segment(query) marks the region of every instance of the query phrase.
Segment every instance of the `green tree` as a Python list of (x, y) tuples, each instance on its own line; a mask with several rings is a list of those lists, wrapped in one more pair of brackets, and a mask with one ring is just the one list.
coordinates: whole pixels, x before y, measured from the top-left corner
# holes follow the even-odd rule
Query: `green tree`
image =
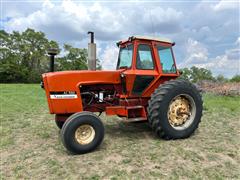
[(220, 74), (221, 75), (219, 75), (215, 78), (217, 82), (227, 82), (228, 80), (228, 79), (224, 77), (224, 76)]
[(194, 66), (192, 67), (191, 68), (191, 81), (195, 83), (196, 82), (203, 80), (214, 80), (214, 76), (213, 78), (212, 73), (210, 70), (203, 68), (198, 68)]
[[(63, 48), (64, 48), (64, 52), (60, 54), (60, 49), (57, 42), (48, 40), (43, 32), (38, 32), (32, 29), (28, 29), (23, 32), (12, 31), (12, 33), (8, 33), (0, 29), (0, 41), (1, 45), (0, 50), (0, 82), (4, 83), (11, 82), (30, 82), (32, 83), (36, 82), (40, 82), (41, 78), (41, 74), (49, 71), (49, 57), (47, 54), (48, 48), (57, 48), (60, 55), (56, 59), (56, 70), (60, 71), (63, 70), (80, 70), (87, 69), (87, 50), (83, 49), (75, 48), (69, 45), (65, 44)], [(97, 68), (101, 69), (100, 61), (97, 60)]]
[(182, 75), (178, 78), (183, 79), (190, 81), (191, 75), (191, 70), (187, 68), (182, 68), (184, 69), (180, 69), (181, 74)]
[(45, 36), (45, 34), (41, 32), (37, 32), (32, 29), (28, 29), (21, 33), (14, 31), (10, 34), (4, 31), (0, 31), (0, 40), (1, 44), (0, 53), (1, 60), (0, 61), (0, 82), (39, 82), (42, 74), (48, 70), (47, 66), (49, 61), (47, 55), (47, 50), (51, 47), (59, 48), (57, 43), (53, 41), (49, 41)]
[(180, 78), (188, 80), (194, 83), (195, 83), (202, 80), (215, 80), (215, 78), (213, 76), (211, 71), (207, 69), (203, 68), (199, 68), (194, 66), (189, 69), (190, 68), (184, 68), (179, 71), (182, 71), (182, 76), (181, 74)]
[(230, 82), (240, 82), (240, 75), (237, 75), (233, 76), (230, 80)]
[(96, 59), (96, 69), (98, 70), (102, 70), (102, 66), (100, 60), (98, 59)]
[(64, 56), (57, 59), (58, 68), (57, 69), (61, 71), (64, 70), (83, 70), (87, 69), (87, 49), (83, 49), (75, 48), (70, 45), (64, 44)]

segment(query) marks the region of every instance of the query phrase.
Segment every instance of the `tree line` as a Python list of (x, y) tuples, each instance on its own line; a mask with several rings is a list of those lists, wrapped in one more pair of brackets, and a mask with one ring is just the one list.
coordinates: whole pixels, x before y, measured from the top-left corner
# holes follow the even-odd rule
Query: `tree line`
[(235, 75), (231, 78), (229, 79), (223, 76), (224, 75), (219, 75), (215, 77), (213, 75), (211, 71), (207, 69), (203, 68), (199, 68), (194, 66), (190, 68), (184, 68), (180, 70), (182, 74), (180, 77), (180, 78), (185, 79), (191, 82), (195, 83), (200, 81), (207, 80), (217, 82), (240, 82), (240, 75)]
[[(65, 44), (63, 45), (63, 49), (61, 49), (58, 43), (54, 41), (48, 39), (43, 32), (38, 32), (32, 29), (28, 29), (23, 32), (12, 31), (12, 33), (8, 33), (3, 30), (0, 30), (0, 42), (1, 46), (0, 51), (0, 83), (33, 83), (40, 82), (41, 78), (41, 74), (49, 71), (49, 57), (47, 53), (49, 48), (56, 48), (59, 54), (63, 55), (55, 57), (55, 68), (57, 71), (70, 70), (82, 70), (87, 69), (87, 49), (83, 49), (72, 47), (71, 45)], [(98, 59), (97, 64), (97, 68), (101, 70), (101, 66)]]
[[(43, 32), (38, 32), (32, 29), (28, 29), (23, 32), (13, 31), (12, 33), (8, 33), (3, 30), (0, 30), (0, 45), (1, 43), (0, 52), (0, 83), (36, 83), (40, 82), (41, 78), (41, 74), (49, 71), (49, 57), (47, 54), (48, 48), (56, 48), (60, 55), (55, 58), (55, 67), (56, 71), (73, 70), (82, 70), (87, 69), (87, 49), (82, 49), (74, 47), (68, 44), (64, 44), (61, 50), (58, 43), (54, 41), (48, 39)], [(182, 69), (182, 74), (181, 78), (187, 79), (192, 82), (197, 82), (201, 80), (208, 80), (225, 82), (227, 81), (240, 82), (240, 75), (237, 75), (230, 79), (225, 78), (222, 74), (216, 77), (212, 75), (211, 71), (203, 68), (192, 67)], [(99, 60), (97, 60), (97, 70), (102, 68)]]

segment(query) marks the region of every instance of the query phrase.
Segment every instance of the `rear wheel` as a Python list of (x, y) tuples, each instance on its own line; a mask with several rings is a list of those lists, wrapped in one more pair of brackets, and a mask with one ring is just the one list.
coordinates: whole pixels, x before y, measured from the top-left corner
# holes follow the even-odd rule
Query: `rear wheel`
[(68, 118), (61, 131), (61, 135), (62, 141), (67, 150), (75, 154), (81, 154), (89, 152), (97, 148), (101, 143), (104, 137), (104, 127), (99, 117), (98, 117), (94, 114), (90, 112), (80, 112), (82, 113), (78, 113), (74, 114)]
[(151, 127), (158, 136), (167, 139), (176, 139), (189, 137), (198, 127), (201, 120), (202, 112), (202, 101), (201, 96), (196, 87), (189, 82), (182, 80), (171, 80), (159, 86), (152, 95), (149, 101), (148, 113), (148, 117), (149, 123)]

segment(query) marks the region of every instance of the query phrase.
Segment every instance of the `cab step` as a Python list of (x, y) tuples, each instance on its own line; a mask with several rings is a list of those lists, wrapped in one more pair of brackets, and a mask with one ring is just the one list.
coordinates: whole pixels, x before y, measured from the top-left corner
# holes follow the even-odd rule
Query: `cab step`
[(124, 117), (125, 117), (129, 120), (126, 121), (139, 121), (146, 120), (147, 118), (147, 117), (144, 106), (110, 106), (106, 107), (106, 114), (109, 115), (118, 115)]

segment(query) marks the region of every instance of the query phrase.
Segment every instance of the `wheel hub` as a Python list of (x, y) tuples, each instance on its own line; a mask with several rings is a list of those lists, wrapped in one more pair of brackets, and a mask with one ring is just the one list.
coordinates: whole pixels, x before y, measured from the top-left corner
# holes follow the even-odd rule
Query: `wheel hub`
[(84, 125), (79, 126), (75, 132), (75, 138), (78, 143), (84, 145), (88, 144), (92, 142), (95, 136), (95, 131), (93, 127), (89, 125), (86, 124)]
[(184, 97), (179, 96), (175, 98), (174, 98), (170, 104), (169, 106), (168, 115), (168, 119), (170, 124), (174, 127), (183, 125), (189, 118), (191, 115), (191, 109), (189, 100)]

